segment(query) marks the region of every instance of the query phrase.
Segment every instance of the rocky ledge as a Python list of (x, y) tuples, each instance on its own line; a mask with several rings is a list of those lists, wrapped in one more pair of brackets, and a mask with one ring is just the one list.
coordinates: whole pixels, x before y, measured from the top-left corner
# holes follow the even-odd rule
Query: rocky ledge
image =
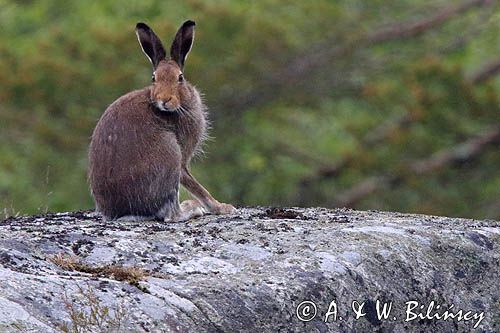
[(167, 224), (160, 222), (104, 222), (93, 212), (60, 213), (38, 216), (10, 218), (0, 222), (0, 332), (369, 332), (499, 332), (500, 326), (500, 222), (471, 220), (431, 216), (316, 208), (242, 208), (232, 216), (207, 216), (179, 224)]

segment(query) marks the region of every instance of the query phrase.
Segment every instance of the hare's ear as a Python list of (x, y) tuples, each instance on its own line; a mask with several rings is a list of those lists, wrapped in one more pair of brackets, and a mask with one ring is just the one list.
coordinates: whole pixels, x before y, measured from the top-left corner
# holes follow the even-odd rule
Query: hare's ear
[(171, 47), (170, 54), (171, 58), (178, 64), (181, 69), (184, 67), (184, 63), (187, 56), (191, 49), (193, 43), (194, 37), (194, 33), (195, 21), (188, 20), (180, 27), (176, 35)]
[(137, 23), (136, 28), (136, 34), (140, 44), (143, 51), (152, 63), (155, 70), (161, 60), (165, 59), (166, 55), (166, 52), (159, 38), (150, 27), (143, 23)]

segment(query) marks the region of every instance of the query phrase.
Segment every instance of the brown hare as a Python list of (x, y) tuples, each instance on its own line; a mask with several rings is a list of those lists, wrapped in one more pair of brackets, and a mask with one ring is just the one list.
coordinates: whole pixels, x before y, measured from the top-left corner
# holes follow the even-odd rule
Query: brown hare
[[(184, 78), (183, 71), (184, 63), (193, 43), (195, 22), (187, 20), (177, 32), (170, 49), (170, 58), (166, 59), (166, 52), (158, 36), (145, 23), (137, 23), (136, 32), (141, 48), (153, 65), (153, 83), (149, 86), (122, 96), (110, 105), (99, 120), (93, 133), (89, 150), (89, 161), (88, 178), (97, 209), (106, 220), (143, 220), (157, 218), (170, 222), (184, 221), (205, 213), (220, 214), (232, 213), (236, 210), (232, 205), (218, 202), (210, 194), (190, 173), (189, 166), (192, 157), (199, 149), (206, 136), (207, 129), (206, 108), (200, 97), (200, 93)], [(195, 198), (179, 204), (179, 184), (183, 185)]]

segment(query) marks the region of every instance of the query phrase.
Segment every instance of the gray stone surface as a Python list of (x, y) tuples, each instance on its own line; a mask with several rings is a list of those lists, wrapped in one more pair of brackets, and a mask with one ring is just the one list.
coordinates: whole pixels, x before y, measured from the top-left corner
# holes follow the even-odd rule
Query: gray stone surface
[[(190, 332), (468, 332), (500, 332), (500, 222), (390, 213), (340, 210), (288, 208), (284, 209), (242, 208), (233, 216), (206, 216), (186, 223), (170, 224), (159, 222), (106, 222), (89, 212), (50, 214), (45, 216), (12, 218), (0, 222), (0, 332), (56, 332), (78, 328), (83, 332)], [(121, 280), (113, 275), (95, 273), (107, 265), (142, 268), (148, 275), (136, 284)], [(304, 301), (315, 302), (317, 315), (310, 321), (300, 321), (297, 317), (297, 306)], [(61, 254), (81, 261), (74, 271), (57, 265), (51, 259)], [(377, 319), (376, 301), (393, 303), (388, 319)], [(405, 321), (420, 309), (423, 317), (434, 300), (431, 318)], [(96, 310), (101, 312), (101, 323), (78, 320)], [(312, 315), (314, 307), (303, 303), (298, 312), (306, 320)], [(455, 319), (435, 319), (451, 306)], [(355, 306), (364, 304), (362, 311), (365, 315), (357, 319), (352, 308), (353, 301)], [(407, 313), (410, 300), (419, 302), (417, 308)], [(459, 310), (470, 315), (458, 321)], [(326, 314), (336, 306), (337, 316)]]

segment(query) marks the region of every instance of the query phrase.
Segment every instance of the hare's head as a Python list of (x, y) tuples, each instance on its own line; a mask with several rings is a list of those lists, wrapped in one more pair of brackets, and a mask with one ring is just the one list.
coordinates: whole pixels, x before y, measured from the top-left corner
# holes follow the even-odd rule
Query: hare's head
[(136, 32), (138, 39), (143, 51), (152, 63), (153, 69), (151, 96), (152, 103), (161, 111), (170, 112), (175, 112), (183, 107), (183, 101), (189, 98), (190, 92), (188, 85), (183, 76), (183, 69), (185, 61), (193, 43), (195, 22), (191, 21), (186, 21), (179, 29), (172, 43), (170, 51), (170, 59), (166, 59), (166, 52), (158, 36), (145, 23), (138, 23), (136, 27)]

